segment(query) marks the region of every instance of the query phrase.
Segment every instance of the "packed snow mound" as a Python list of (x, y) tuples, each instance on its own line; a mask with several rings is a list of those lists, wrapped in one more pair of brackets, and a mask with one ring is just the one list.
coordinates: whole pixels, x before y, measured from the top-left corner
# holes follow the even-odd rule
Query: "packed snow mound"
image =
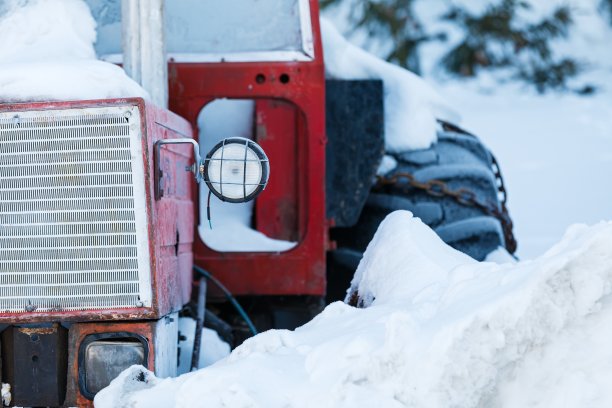
[(427, 148), (437, 140), (437, 118), (458, 123), (459, 117), (433, 88), (421, 78), (409, 71), (380, 59), (347, 41), (327, 19), (320, 18), (326, 73), (329, 77), (344, 79), (379, 79), (383, 80), (386, 150), (390, 152), (399, 152), (407, 150)]
[[(561, 242), (537, 260), (508, 264), (478, 263), (448, 247), (418, 219), (401, 210), (385, 219), (365, 253), (353, 286), (369, 300), (367, 308), (355, 308), (340, 302), (333, 303), (311, 322), (293, 331), (271, 330), (248, 340), (227, 358), (208, 368), (173, 379), (160, 380), (141, 367), (132, 367), (97, 395), (96, 407), (181, 407), (186, 406), (231, 407), (488, 407), (556, 406), (550, 401), (569, 402), (576, 407), (612, 406), (612, 391), (606, 381), (610, 376), (612, 352), (607, 341), (612, 330), (612, 303), (610, 297), (612, 278), (612, 223), (572, 227)], [(567, 391), (577, 391), (567, 398)]]
[(92, 46), (96, 39), (96, 24), (86, 4), (80, 0), (7, 0), (0, 8), (0, 52), (2, 64), (71, 59), (95, 59), (95, 52)]
[(96, 39), (96, 24), (87, 5), (81, 0), (9, 0), (0, 4), (0, 98), (0, 102), (15, 102), (61, 100), (75, 100), (132, 97), (148, 97), (147, 93), (118, 66), (97, 60), (93, 45)]
[[(441, 241), (438, 235), (426, 225), (403, 212), (394, 212), (388, 216), (371, 241), (356, 271), (346, 301), (354, 295), (359, 295), (361, 306), (370, 306), (375, 299), (387, 302), (393, 299), (412, 299), (424, 288), (446, 280), (447, 272), (463, 265), (478, 264), (474, 259), (446, 245), (440, 245)], [(424, 270), (428, 273), (412, 273), (418, 270)], [(392, 223), (393, 227), (382, 227)]]
[(0, 102), (24, 102), (58, 100), (83, 100), (130, 97), (139, 97), (148, 98), (148, 93), (126, 75), (122, 68), (112, 64), (95, 60), (80, 60), (68, 62), (46, 62), (0, 65)]

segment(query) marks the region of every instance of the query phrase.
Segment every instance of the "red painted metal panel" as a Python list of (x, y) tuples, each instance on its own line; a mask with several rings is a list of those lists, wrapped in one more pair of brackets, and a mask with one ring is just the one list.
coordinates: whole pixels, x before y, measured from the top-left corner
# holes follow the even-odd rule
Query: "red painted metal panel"
[(144, 153), (147, 213), (149, 222), (147, 234), (150, 242), (151, 277), (153, 287), (152, 307), (71, 311), (0, 313), (0, 323), (11, 323), (49, 321), (60, 321), (125, 320), (134, 319), (159, 318), (173, 311), (177, 311), (189, 300), (192, 276), (192, 251), (194, 219), (192, 173), (185, 171), (185, 167), (193, 163), (193, 156), (191, 147), (187, 145), (165, 147), (162, 155), (165, 168), (165, 175), (168, 187), (166, 195), (157, 202), (153, 196), (154, 176), (153, 149), (155, 141), (164, 138), (192, 137), (191, 125), (186, 121), (172, 112), (150, 105), (140, 98), (86, 101), (0, 104), (0, 111), (46, 110), (114, 106), (137, 106), (141, 113), (142, 140)]
[[(263, 99), (276, 99), (290, 102), (302, 112), (303, 119), (298, 115), (298, 133), (303, 132), (305, 136), (298, 146), (298, 173), (304, 175), (303, 181), (298, 186), (298, 226), (304, 233), (300, 244), (293, 250), (281, 253), (220, 253), (207, 248), (196, 234), (194, 245), (194, 257), (195, 263), (209, 270), (223, 282), (234, 294), (277, 295), (302, 294), (323, 295), (325, 291), (325, 253), (328, 241), (325, 211), (325, 117), (324, 70), (317, 1), (310, 0), (312, 20), (315, 55), (314, 61), (302, 62), (225, 63), (169, 63), (170, 109), (184, 117), (197, 129), (197, 116), (207, 103), (218, 98)], [(282, 173), (284, 169), (271, 162), (272, 171)], [(263, 218), (257, 220), (258, 227), (269, 221)], [(193, 200), (198, 203), (198, 197), (196, 192)], [(265, 190), (260, 198), (265, 201)], [(281, 82), (281, 76), (289, 80)], [(195, 221), (201, 219), (196, 213)]]
[[(193, 149), (190, 144), (178, 145), (166, 145), (161, 149), (160, 163), (154, 163), (154, 144), (160, 139), (183, 138), (192, 138), (191, 126), (184, 120), (171, 112), (146, 103), (147, 148), (148, 182), (147, 194), (151, 204), (150, 221), (150, 240), (155, 258), (157, 272), (153, 275), (155, 280), (154, 289), (154, 303), (158, 318), (179, 309), (189, 301), (192, 276), (192, 253), (194, 214), (192, 196), (194, 175), (185, 169), (193, 164)], [(155, 201), (155, 168), (158, 164), (162, 170), (162, 176), (160, 181), (164, 186), (162, 198)]]
[[(297, 109), (291, 104), (281, 100), (273, 100), (263, 99), (257, 101), (255, 105), (256, 140), (262, 147), (266, 153), (270, 162), (275, 165), (271, 169), (269, 180), (264, 194), (260, 195), (256, 201), (255, 214), (255, 219), (257, 230), (272, 238), (290, 241), (298, 241), (302, 235), (298, 228), (298, 212), (299, 204), (298, 189), (298, 136)], [(303, 132), (300, 137), (308, 137)]]

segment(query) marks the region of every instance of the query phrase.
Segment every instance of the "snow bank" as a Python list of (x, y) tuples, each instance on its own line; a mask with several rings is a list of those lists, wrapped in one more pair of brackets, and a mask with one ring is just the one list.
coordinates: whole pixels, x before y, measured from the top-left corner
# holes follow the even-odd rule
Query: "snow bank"
[(0, 102), (95, 99), (126, 97), (134, 96), (148, 97), (147, 93), (136, 83), (128, 77), (120, 67), (96, 60), (93, 44), (96, 38), (95, 22), (87, 5), (81, 0), (9, 0), (0, 4), (0, 98)]
[(46, 62), (0, 65), (0, 102), (25, 102), (59, 100), (83, 100), (130, 97), (139, 97), (148, 98), (148, 94), (135, 82), (128, 77), (120, 67), (105, 62), (93, 60), (81, 60), (83, 61), (59, 62)]
[(383, 79), (385, 118), (385, 134), (386, 150), (390, 152), (399, 152), (407, 150), (427, 148), (436, 141), (436, 119), (442, 119), (454, 122), (458, 122), (458, 116), (440, 96), (422, 79), (416, 75), (395, 65), (384, 61), (349, 43), (327, 19), (321, 18), (321, 24), (326, 74), (332, 78), (351, 79)]
[(384, 221), (366, 251), (353, 284), (367, 308), (354, 308), (340, 302), (333, 303), (311, 322), (294, 331), (272, 330), (248, 340), (227, 358), (208, 368), (174, 379), (159, 380), (138, 366), (130, 369), (96, 397), (96, 407), (208, 406), (213, 407), (363, 407), (371, 406), (464, 407), (524, 406), (528, 403), (551, 407), (551, 401), (561, 401), (566, 392), (575, 391), (568, 400), (575, 406), (611, 406), (612, 392), (606, 381), (610, 372), (610, 348), (602, 334), (612, 331), (612, 305), (609, 297), (612, 279), (612, 223), (601, 223), (592, 227), (573, 226), (559, 244), (535, 261), (503, 264), (478, 263), (446, 246), (433, 232), (407, 212), (394, 212)]

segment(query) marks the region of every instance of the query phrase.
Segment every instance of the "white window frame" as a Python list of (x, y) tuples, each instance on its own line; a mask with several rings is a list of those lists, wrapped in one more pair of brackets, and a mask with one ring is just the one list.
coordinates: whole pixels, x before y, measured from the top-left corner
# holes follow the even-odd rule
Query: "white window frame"
[[(312, 22), (310, 11), (309, 0), (298, 0), (301, 36), (302, 40), (302, 49), (298, 51), (262, 51), (248, 52), (226, 53), (167, 53), (166, 58), (175, 62), (192, 63), (236, 62), (306, 62), (315, 60), (315, 55)], [(106, 54), (99, 57), (102, 60), (113, 63), (123, 63), (123, 54)]]

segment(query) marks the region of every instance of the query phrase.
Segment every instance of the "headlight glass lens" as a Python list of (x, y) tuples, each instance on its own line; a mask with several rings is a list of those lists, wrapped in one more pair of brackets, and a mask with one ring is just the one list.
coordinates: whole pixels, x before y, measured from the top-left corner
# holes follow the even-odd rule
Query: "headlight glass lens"
[(259, 145), (250, 140), (242, 138), (230, 138), (222, 141), (208, 154), (205, 163), (204, 178), (208, 186), (215, 195), (224, 201), (235, 202), (244, 202), (253, 199), (264, 189), (268, 179), (269, 171), (269, 165), (267, 157)]
[(91, 393), (95, 394), (105, 387), (125, 369), (135, 364), (139, 364), (144, 365), (145, 354), (143, 345), (140, 341), (118, 340), (103, 340), (91, 342), (87, 345), (85, 351), (85, 382), (87, 390)]

